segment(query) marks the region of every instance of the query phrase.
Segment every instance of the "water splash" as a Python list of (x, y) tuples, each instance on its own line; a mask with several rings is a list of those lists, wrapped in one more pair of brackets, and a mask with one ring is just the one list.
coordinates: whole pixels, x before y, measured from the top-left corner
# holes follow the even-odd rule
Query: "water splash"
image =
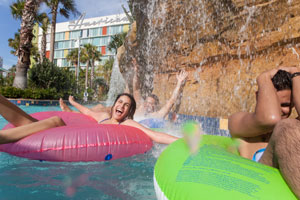
[[(185, 87), (181, 107), (179, 112), (191, 115), (220, 116), (225, 117), (239, 110), (252, 110), (255, 103), (255, 97), (254, 92), (256, 88), (255, 78), (261, 72), (286, 63), (294, 64), (299, 57), (295, 51), (299, 52), (298, 25), (299, 9), (298, 2), (294, 0), (282, 1), (246, 1), (206, 0), (177, 1), (167, 0), (133, 0), (137, 13), (137, 35), (138, 45), (134, 52), (138, 54), (142, 64), (144, 76), (143, 84), (153, 89), (156, 94), (165, 102), (170, 96), (174, 82), (174, 72), (184, 68), (190, 72), (189, 81)], [(292, 59), (280, 59), (292, 55)], [(155, 81), (154, 86), (152, 84), (153, 76)]]
[(294, 47), (291, 47), (293, 54), (296, 55), (298, 60), (300, 60), (300, 58), (299, 54)]
[(112, 70), (111, 78), (109, 88), (108, 97), (106, 101), (106, 105), (112, 105), (114, 101), (118, 94), (122, 93), (124, 91), (125, 87), (125, 81), (121, 73), (119, 68), (118, 59), (115, 57)]

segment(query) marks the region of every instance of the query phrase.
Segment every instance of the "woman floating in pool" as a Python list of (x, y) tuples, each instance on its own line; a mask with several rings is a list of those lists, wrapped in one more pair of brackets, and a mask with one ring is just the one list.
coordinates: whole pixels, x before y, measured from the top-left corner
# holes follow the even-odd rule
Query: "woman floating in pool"
[[(62, 119), (56, 116), (43, 120), (38, 121), (27, 114), (15, 105), (10, 102), (4, 97), (0, 94), (0, 114), (9, 122), (13, 124), (16, 128), (5, 130), (0, 130), (0, 144), (8, 143), (17, 141), (27, 136), (40, 131), (56, 127), (65, 125)], [(110, 113), (108, 112), (94, 112), (85, 107), (84, 107), (79, 104), (77, 108), (83, 113), (92, 117), (100, 123), (98, 124), (117, 124), (126, 125), (138, 128), (144, 132), (155, 142), (168, 144), (173, 142), (179, 138), (163, 133), (157, 132), (147, 128), (132, 120), (136, 108), (136, 104), (134, 98), (130, 94), (124, 93), (118, 96), (115, 101)]]
[(56, 127), (65, 125), (65, 124), (62, 119), (56, 116), (46, 119), (38, 121), (38, 120), (32, 117), (26, 113), (18, 107), (9, 101), (4, 97), (0, 94), (0, 114), (9, 122), (15, 126), (15, 128), (13, 128), (5, 130), (0, 130), (0, 144), (8, 143), (17, 141), (27, 136), (37, 132)]
[(118, 95), (112, 107), (110, 112), (104, 111), (101, 112), (90, 109), (76, 102), (73, 97), (69, 98), (70, 103), (82, 113), (86, 115), (90, 116), (96, 120), (100, 124), (117, 124), (126, 125), (138, 128), (144, 132), (155, 142), (169, 144), (173, 142), (179, 138), (167, 134), (154, 131), (143, 126), (137, 122), (133, 120), (133, 118), (136, 108), (136, 103), (132, 95), (125, 93), (122, 94)]

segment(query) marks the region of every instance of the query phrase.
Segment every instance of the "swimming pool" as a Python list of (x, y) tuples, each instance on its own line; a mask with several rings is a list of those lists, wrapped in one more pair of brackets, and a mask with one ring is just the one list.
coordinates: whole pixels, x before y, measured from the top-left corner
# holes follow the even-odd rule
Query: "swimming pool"
[[(164, 146), (156, 144), (152, 150), (146, 154), (105, 162), (70, 163), (64, 162), (43, 162), (16, 157), (5, 153), (0, 152), (0, 199), (10, 200), (21, 199), (43, 199), (47, 200), (60, 199), (86, 199), (90, 200), (97, 199), (105, 200), (116, 199), (146, 199), (152, 200), (156, 199), (153, 183), (153, 168), (157, 158)], [(60, 110), (59, 107), (47, 106), (20, 106), (25, 112), (29, 113), (54, 110)], [(0, 128), (2, 128), (7, 122), (0, 116)]]

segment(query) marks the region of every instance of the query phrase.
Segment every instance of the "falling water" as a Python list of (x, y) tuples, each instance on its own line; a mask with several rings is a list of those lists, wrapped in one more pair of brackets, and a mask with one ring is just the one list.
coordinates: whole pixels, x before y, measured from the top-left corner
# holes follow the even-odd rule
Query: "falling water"
[(112, 105), (112, 104), (117, 96), (119, 94), (123, 92), (125, 88), (125, 81), (121, 73), (119, 67), (118, 60), (116, 57), (114, 60), (112, 71), (109, 88), (108, 97), (106, 101), (106, 105)]
[(299, 32), (300, 26), (300, 0), (294, 0), (282, 1), (278, 0), (268, 1), (200, 0), (181, 1), (177, 0), (132, 0), (137, 11), (137, 46), (132, 46), (133, 52), (139, 59), (143, 68), (143, 83), (142, 87), (151, 90), (160, 97), (161, 102), (166, 102), (176, 83), (175, 72), (181, 69), (186, 69), (190, 73), (189, 80), (184, 89), (184, 94), (179, 112), (192, 115), (217, 116), (222, 116), (226, 117), (234, 112), (242, 110), (253, 110), (255, 105), (256, 77), (262, 72), (283, 65), (295, 65), (299, 63), (297, 52), (300, 52), (300, 36)]

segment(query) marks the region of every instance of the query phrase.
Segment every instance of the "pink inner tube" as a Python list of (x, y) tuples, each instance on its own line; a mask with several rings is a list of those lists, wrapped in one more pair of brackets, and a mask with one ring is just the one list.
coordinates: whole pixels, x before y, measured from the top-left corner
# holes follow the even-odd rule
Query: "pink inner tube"
[[(77, 162), (82, 161), (102, 161), (121, 158), (144, 153), (152, 148), (152, 140), (142, 131), (134, 127), (122, 125), (98, 124), (94, 119), (82, 114), (69, 112), (52, 111), (48, 112), (41, 112), (32, 114), (32, 116), (39, 120), (51, 117), (52, 116), (59, 116), (65, 121), (66, 126), (59, 127), (50, 129), (33, 134), (14, 143), (0, 145), (0, 150), (7, 153), (18, 156), (36, 160), (57, 161)], [(3, 128), (6, 129), (13, 127), (13, 125), (9, 124)]]

